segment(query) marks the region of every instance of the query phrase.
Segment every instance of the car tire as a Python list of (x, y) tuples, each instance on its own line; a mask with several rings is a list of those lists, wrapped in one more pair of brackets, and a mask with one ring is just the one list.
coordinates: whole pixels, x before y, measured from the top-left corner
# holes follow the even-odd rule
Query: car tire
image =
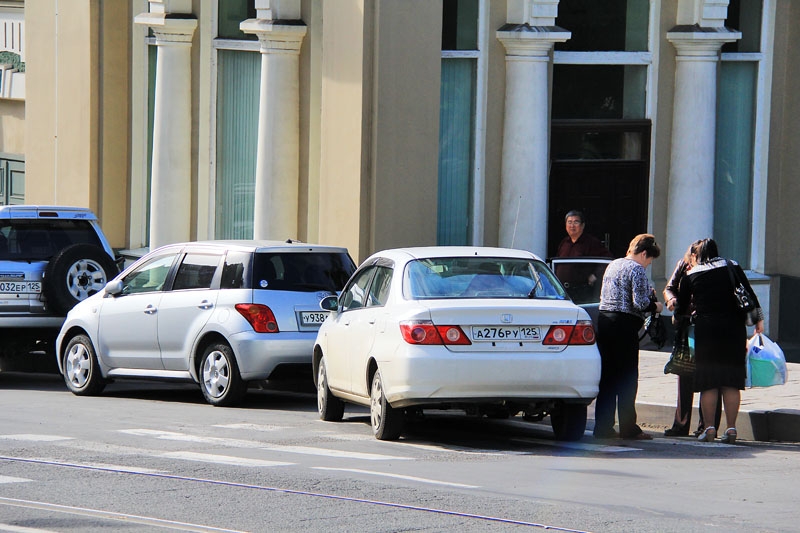
[(396, 440), (401, 434), (403, 422), (403, 412), (391, 406), (386, 399), (380, 371), (378, 369), (373, 376), (372, 385), (370, 393), (370, 418), (374, 436), (379, 440)]
[(212, 405), (222, 407), (233, 406), (239, 404), (245, 395), (247, 388), (246, 383), (241, 379), (235, 357), (229, 345), (223, 342), (217, 342), (208, 346), (203, 353), (199, 370), (199, 374), (201, 389), (207, 402)]
[(52, 258), (46, 267), (43, 287), (48, 306), (54, 314), (64, 315), (79, 302), (100, 291), (118, 272), (117, 266), (112, 259), (102, 248), (89, 244), (76, 244), (63, 249)]
[(331, 421), (336, 422), (342, 420), (344, 411), (344, 402), (332, 394), (328, 386), (328, 382), (325, 361), (323, 357), (320, 361), (317, 377), (317, 400), (319, 416), (324, 421)]
[(556, 408), (550, 413), (551, 425), (555, 435), (556, 440), (565, 441), (579, 441), (583, 436), (586, 428), (587, 414), (587, 406), (583, 404), (575, 404), (565, 403)]
[(74, 395), (85, 396), (97, 395), (104, 389), (106, 382), (101, 374), (95, 350), (89, 337), (83, 334), (72, 337), (67, 344), (63, 358), (63, 377), (68, 388)]

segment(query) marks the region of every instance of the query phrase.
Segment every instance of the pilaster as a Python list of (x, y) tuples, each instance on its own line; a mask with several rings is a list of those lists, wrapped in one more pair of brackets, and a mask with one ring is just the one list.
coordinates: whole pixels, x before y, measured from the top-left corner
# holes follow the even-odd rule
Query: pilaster
[(275, 21), (267, 19), (249, 19), (240, 24), (242, 32), (256, 34), (260, 42), (261, 64), (257, 159), (256, 164), (254, 238), (283, 240), (289, 238), (295, 239), (298, 235), (299, 167), (299, 54), (307, 29), (303, 21)]
[(563, 42), (571, 38), (571, 33), (555, 26), (531, 26), (526, 24), (507, 24), (497, 31), (497, 37), (506, 48), (506, 86), (502, 156), (499, 242), (501, 246), (530, 250), (541, 257), (546, 257), (548, 194), (550, 79), (552, 49), (556, 42)]
[(713, 236), (717, 74), (720, 50), (723, 44), (740, 38), (741, 34), (723, 27), (707, 28), (693, 26), (677, 26), (667, 33), (667, 38), (677, 49), (669, 182), (669, 199), (667, 217), (666, 257), (668, 266), (675, 264), (694, 240)]

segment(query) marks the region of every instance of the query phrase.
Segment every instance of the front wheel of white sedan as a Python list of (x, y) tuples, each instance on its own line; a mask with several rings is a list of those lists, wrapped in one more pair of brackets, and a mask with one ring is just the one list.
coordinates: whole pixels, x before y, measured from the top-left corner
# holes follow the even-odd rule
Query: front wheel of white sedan
[(373, 432), (375, 437), (380, 440), (396, 440), (401, 434), (403, 422), (403, 411), (392, 407), (386, 400), (383, 390), (383, 385), (381, 375), (378, 369), (373, 376), (370, 398), (370, 415)]
[(328, 386), (328, 382), (326, 370), (325, 359), (320, 360), (317, 378), (317, 399), (319, 416), (324, 421), (342, 421), (344, 410), (344, 402), (332, 394)]
[(230, 347), (223, 342), (213, 344), (206, 348), (202, 357), (200, 370), (201, 388), (206, 401), (212, 405), (223, 407), (232, 406), (240, 403), (246, 392), (247, 387), (245, 382), (241, 379), (234, 355)]
[(64, 355), (63, 364), (63, 376), (68, 389), (76, 395), (97, 395), (102, 391), (106, 384), (101, 374), (93, 344), (87, 335), (77, 335), (68, 342)]

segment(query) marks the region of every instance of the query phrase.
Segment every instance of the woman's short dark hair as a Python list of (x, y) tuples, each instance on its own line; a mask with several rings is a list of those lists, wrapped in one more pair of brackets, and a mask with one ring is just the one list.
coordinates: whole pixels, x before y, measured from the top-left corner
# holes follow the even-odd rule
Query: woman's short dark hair
[(581, 224), (585, 224), (585, 218), (583, 212), (582, 212), (578, 210), (570, 210), (565, 216), (565, 223), (569, 217), (578, 217), (580, 220)]
[(718, 248), (716, 242), (709, 237), (698, 242), (695, 250), (694, 251), (698, 263), (707, 262), (719, 256)]
[(647, 257), (656, 258), (660, 257), (660, 248), (655, 239), (654, 235), (650, 234), (639, 234), (631, 240), (628, 250), (628, 254), (636, 255), (644, 251)]

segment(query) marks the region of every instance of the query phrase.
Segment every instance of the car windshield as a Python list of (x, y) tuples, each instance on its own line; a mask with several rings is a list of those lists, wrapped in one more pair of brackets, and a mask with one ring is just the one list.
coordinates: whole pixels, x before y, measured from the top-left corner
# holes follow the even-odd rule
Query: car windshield
[(567, 299), (564, 289), (546, 265), (540, 261), (516, 258), (454, 257), (423, 259), (410, 262), (405, 270), (404, 285), (404, 292), (410, 299), (508, 298)]
[(73, 244), (91, 244), (97, 246), (102, 246), (96, 232), (88, 221), (84, 220), (26, 219), (8, 219), (0, 221), (0, 260), (48, 260), (59, 251)]
[(257, 253), (254, 260), (253, 285), (254, 289), (309, 292), (314, 291), (325, 291), (336, 292), (340, 291), (355, 270), (355, 265), (347, 253), (316, 252), (288, 253)]

